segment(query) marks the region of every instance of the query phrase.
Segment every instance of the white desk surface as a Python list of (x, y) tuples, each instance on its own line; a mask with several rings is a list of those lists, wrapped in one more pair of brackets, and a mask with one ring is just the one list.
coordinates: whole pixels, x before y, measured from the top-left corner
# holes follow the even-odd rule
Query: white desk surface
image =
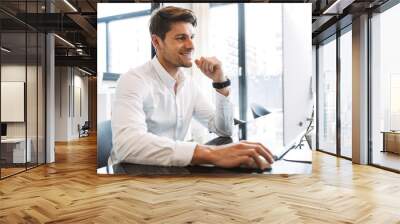
[[(24, 142), (25, 140), (25, 138), (7, 138), (5, 139), (1, 139), (1, 143), (15, 143)], [(29, 141), (29, 138), (26, 140)]]

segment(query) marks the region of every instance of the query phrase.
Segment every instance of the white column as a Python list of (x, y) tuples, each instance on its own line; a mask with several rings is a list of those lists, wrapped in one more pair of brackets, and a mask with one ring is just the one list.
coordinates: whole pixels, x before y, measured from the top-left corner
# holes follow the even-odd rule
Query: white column
[(352, 92), (353, 96), (352, 107), (352, 148), (353, 146), (352, 155), (352, 159), (354, 163), (361, 164), (367, 164), (368, 160), (368, 86), (368, 63), (367, 59), (368, 55), (368, 42), (367, 38), (368, 34), (368, 15), (361, 15), (361, 16), (353, 20), (352, 29), (353, 32), (352, 37), (352, 71), (353, 75), (352, 84)]
[(55, 126), (55, 74), (54, 70), (55, 66), (55, 57), (54, 50), (55, 46), (54, 41), (54, 34), (46, 34), (46, 60), (47, 64), (46, 71), (46, 83), (47, 87), (46, 98), (46, 146), (46, 163), (51, 163), (55, 161), (55, 148), (54, 144)]

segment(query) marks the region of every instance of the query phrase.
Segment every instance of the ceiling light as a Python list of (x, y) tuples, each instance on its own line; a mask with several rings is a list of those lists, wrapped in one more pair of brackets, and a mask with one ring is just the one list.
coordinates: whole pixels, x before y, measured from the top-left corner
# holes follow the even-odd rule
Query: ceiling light
[(73, 11), (78, 12), (78, 10), (69, 2), (67, 1), (69, 0), (64, 0), (64, 1)]
[(79, 70), (82, 72), (91, 76), (92, 74), (87, 71), (82, 69), (78, 67), (78, 71)]
[(12, 51), (4, 47), (1, 47), (1, 51), (3, 51), (7, 53), (10, 53)]
[(355, 1), (356, 0), (337, 0), (325, 10), (324, 11), (322, 14), (342, 14), (344, 9)]
[(74, 45), (65, 39), (60, 36), (56, 34), (53, 35), (68, 45), (74, 48), (75, 48), (75, 45)]

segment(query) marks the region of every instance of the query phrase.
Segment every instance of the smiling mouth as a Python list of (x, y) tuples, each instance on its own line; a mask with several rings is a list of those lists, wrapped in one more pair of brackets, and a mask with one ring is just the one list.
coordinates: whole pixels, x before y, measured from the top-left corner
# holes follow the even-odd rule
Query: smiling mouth
[(192, 52), (189, 52), (185, 53), (181, 53), (181, 55), (188, 58), (192, 58)]

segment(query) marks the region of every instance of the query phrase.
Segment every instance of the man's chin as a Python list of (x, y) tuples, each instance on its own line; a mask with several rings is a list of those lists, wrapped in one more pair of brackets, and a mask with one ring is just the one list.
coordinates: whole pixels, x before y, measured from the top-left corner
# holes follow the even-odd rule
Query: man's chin
[(186, 62), (181, 63), (181, 67), (189, 68), (192, 67), (193, 63), (190, 61)]

